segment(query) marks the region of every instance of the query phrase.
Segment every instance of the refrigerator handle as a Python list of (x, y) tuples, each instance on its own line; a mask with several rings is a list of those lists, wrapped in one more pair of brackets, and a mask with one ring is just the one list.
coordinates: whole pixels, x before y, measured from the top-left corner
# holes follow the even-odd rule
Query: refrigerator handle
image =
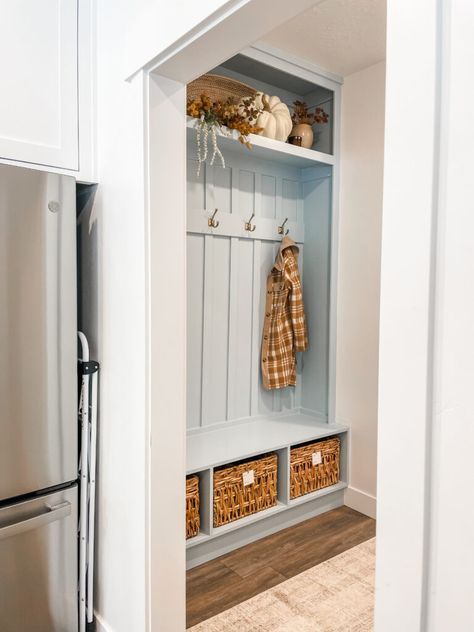
[(27, 531), (35, 529), (58, 520), (65, 518), (71, 514), (71, 503), (67, 501), (54, 505), (45, 505), (47, 511), (32, 517), (25, 520), (21, 520), (15, 523), (0, 528), (0, 541), (7, 538), (21, 534)]

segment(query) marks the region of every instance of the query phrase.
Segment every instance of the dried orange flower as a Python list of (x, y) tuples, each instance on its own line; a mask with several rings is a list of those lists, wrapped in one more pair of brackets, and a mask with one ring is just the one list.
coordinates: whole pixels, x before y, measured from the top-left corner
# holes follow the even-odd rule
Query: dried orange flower
[(251, 134), (259, 134), (263, 129), (255, 125), (260, 111), (257, 107), (253, 97), (244, 98), (239, 102), (230, 98), (225, 101), (217, 100), (213, 102), (207, 94), (201, 94), (199, 98), (187, 101), (187, 115), (200, 120), (196, 123), (197, 131), (198, 174), (199, 175), (201, 164), (206, 161), (208, 150), (208, 136), (210, 131), (213, 148), (213, 152), (210, 164), (212, 165), (217, 155), (220, 159), (222, 166), (225, 166), (224, 158), (217, 144), (217, 130), (235, 130), (239, 133), (238, 140), (251, 150), (251, 144), (248, 137)]
[(225, 127), (229, 129), (236, 129), (239, 133), (239, 140), (250, 149), (251, 145), (247, 137), (252, 133), (257, 134), (262, 131), (262, 128), (256, 126), (255, 123), (260, 112), (260, 110), (256, 107), (254, 97), (249, 97), (244, 99), (239, 102), (230, 98), (225, 101), (218, 100), (213, 102), (207, 94), (201, 94), (200, 97), (193, 100), (189, 100), (187, 104), (187, 114), (192, 117), (201, 119), (202, 122), (210, 126)]

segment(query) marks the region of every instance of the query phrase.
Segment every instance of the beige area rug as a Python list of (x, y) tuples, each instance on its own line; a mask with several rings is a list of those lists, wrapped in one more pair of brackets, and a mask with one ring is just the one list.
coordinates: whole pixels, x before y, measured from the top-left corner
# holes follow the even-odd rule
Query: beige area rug
[(375, 538), (342, 553), (222, 613), (191, 628), (187, 632), (367, 632), (373, 630), (374, 584), (375, 570)]

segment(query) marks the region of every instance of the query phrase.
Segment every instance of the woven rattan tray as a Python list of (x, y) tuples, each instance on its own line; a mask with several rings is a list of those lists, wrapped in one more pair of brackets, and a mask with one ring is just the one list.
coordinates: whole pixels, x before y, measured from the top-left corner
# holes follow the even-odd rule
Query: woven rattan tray
[(212, 102), (221, 101), (225, 101), (230, 98), (237, 103), (243, 98), (255, 95), (257, 91), (253, 88), (245, 84), (228, 77), (210, 74), (205, 74), (187, 85), (187, 102), (199, 98), (202, 94), (206, 94), (210, 98)]

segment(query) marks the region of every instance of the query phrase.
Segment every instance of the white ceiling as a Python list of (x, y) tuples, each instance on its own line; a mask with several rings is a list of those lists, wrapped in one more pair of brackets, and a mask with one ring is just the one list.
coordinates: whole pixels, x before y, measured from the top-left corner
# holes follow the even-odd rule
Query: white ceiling
[(324, 0), (317, 5), (269, 33), (262, 41), (271, 46), (307, 60), (339, 75), (346, 76), (385, 59), (385, 34), (386, 0)]

